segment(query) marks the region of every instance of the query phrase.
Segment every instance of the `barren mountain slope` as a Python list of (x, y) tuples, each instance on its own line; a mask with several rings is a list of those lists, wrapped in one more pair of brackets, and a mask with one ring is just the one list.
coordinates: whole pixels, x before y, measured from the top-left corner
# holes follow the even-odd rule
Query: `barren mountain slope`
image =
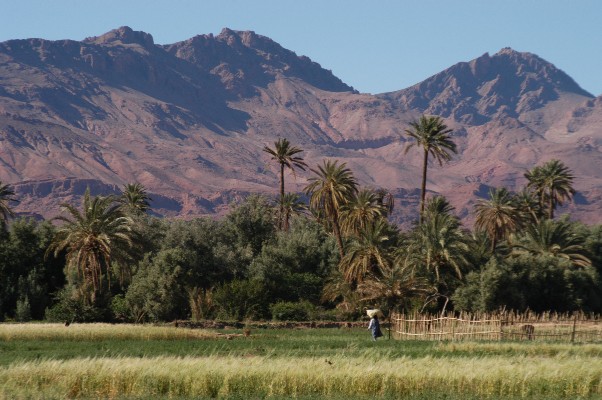
[[(522, 174), (538, 162), (559, 157), (574, 170), (581, 195), (571, 212), (592, 218), (600, 208), (602, 185), (597, 172), (602, 159), (599, 151), (602, 122), (601, 102), (582, 90), (570, 77), (535, 55), (505, 49), (492, 56), (486, 54), (470, 62), (458, 64), (410, 88), (381, 95), (360, 94), (314, 62), (252, 32), (240, 32), (224, 29), (220, 35), (203, 35), (170, 45), (155, 45), (151, 35), (124, 27), (83, 41), (12, 40), (0, 44), (0, 180), (14, 185), (21, 200), (16, 210), (50, 216), (57, 213), (60, 201), (76, 201), (87, 185), (98, 193), (118, 190), (126, 182), (140, 181), (151, 191), (157, 213), (168, 215), (196, 215), (218, 213), (226, 209), (229, 202), (249, 192), (277, 193), (278, 169), (260, 149), (285, 136), (302, 149), (310, 167), (329, 157), (347, 162), (363, 185), (389, 188), (397, 197), (397, 222), (414, 220), (420, 179), (420, 154), (414, 150), (404, 155), (404, 128), (421, 113), (440, 114), (454, 130), (460, 154), (444, 168), (431, 164), (428, 189), (447, 195), (470, 224), (470, 211), (476, 196), (486, 196), (488, 187), (502, 185), (515, 189), (525, 183)], [(309, 174), (287, 177), (287, 190), (301, 191)]]

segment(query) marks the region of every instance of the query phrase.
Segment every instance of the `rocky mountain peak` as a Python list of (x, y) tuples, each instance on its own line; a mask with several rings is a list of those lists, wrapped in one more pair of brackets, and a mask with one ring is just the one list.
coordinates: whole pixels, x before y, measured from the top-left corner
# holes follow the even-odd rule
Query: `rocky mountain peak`
[(487, 53), (468, 62), (461, 62), (407, 89), (381, 95), (386, 98), (395, 100), (402, 109), (417, 109), (430, 114), (439, 115), (473, 125), (485, 123), (501, 113), (505, 115), (515, 117), (522, 113), (536, 110), (548, 103), (559, 99), (563, 93), (581, 96), (585, 99), (594, 97), (581, 88), (572, 78), (549, 62), (531, 53), (515, 51), (507, 46), (492, 56)]
[(249, 96), (255, 93), (253, 86), (260, 85), (266, 85), (275, 80), (277, 76), (295, 77), (308, 82), (318, 88), (330, 91), (353, 91), (353, 88), (347, 85), (329, 71), (322, 68), (319, 64), (304, 56), (299, 56), (294, 52), (283, 47), (271, 39), (251, 31), (237, 31), (226, 27), (217, 36), (209, 35), (199, 35), (185, 41), (163, 46), (168, 52), (182, 59), (191, 62), (205, 71), (218, 76), (224, 85), (232, 92), (240, 96)]
[(122, 27), (112, 30), (100, 36), (87, 38), (83, 41), (86, 43), (91, 43), (103, 45), (118, 45), (137, 44), (147, 48), (154, 46), (154, 40), (151, 34), (140, 31), (135, 31), (127, 26), (122, 26)]

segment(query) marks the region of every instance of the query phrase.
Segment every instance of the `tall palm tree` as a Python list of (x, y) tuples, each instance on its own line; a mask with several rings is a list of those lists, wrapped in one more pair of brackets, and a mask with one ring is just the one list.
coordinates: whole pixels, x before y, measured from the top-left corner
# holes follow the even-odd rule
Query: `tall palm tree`
[(9, 218), (14, 216), (12, 209), (9, 204), (12, 202), (17, 202), (18, 200), (14, 197), (15, 193), (11, 187), (7, 184), (3, 184), (0, 180), (0, 224), (5, 227), (6, 222)]
[(84, 194), (83, 208), (82, 212), (68, 204), (62, 204), (63, 210), (67, 212), (70, 216), (58, 216), (57, 220), (64, 222), (58, 229), (46, 253), (56, 256), (63, 251), (66, 251), (67, 266), (68, 270), (74, 270), (79, 278), (79, 288), (83, 298), (91, 303), (95, 301), (97, 295), (103, 292), (103, 276), (107, 277), (109, 284), (113, 262), (119, 261), (125, 263), (124, 259), (135, 244), (132, 219), (124, 214), (121, 207), (113, 196), (101, 196), (91, 197), (89, 189)]
[(523, 174), (528, 181), (527, 187), (534, 189), (539, 197), (542, 210), (547, 204), (548, 218), (553, 220), (555, 207), (562, 205), (565, 200), (571, 200), (575, 192), (573, 185), (574, 176), (568, 167), (559, 160), (553, 159), (541, 166), (537, 166)]
[(298, 168), (304, 171), (307, 166), (302, 157), (295, 156), (299, 153), (304, 151), (302, 149), (292, 146), (287, 138), (279, 138), (274, 144), (273, 148), (264, 145), (263, 151), (271, 155), (271, 159), (276, 161), (280, 166), (280, 200), (281, 204), (280, 209), (280, 213), (279, 228), (282, 228), (284, 212), (283, 207), (283, 203), (285, 194), (284, 173), (285, 167), (291, 170), (291, 171), (295, 177), (295, 168)]
[(325, 160), (317, 169), (310, 169), (317, 176), (309, 177), (309, 183), (304, 189), (306, 194), (310, 196), (310, 208), (314, 209), (321, 213), (327, 219), (330, 224), (338, 246), (341, 259), (345, 254), (340, 225), (340, 211), (342, 206), (347, 203), (352, 196), (357, 192), (357, 182), (350, 169), (346, 167), (346, 163), (338, 164), (338, 161)]
[(302, 202), (299, 195), (294, 193), (286, 193), (283, 198), (281, 204), (283, 214), (282, 217), (282, 228), (284, 231), (288, 231), (290, 226), (289, 222), (291, 218), (295, 215), (299, 215), (308, 209), (306, 204)]
[(354, 284), (363, 281), (367, 274), (372, 274), (377, 276), (381, 275), (384, 269), (389, 268), (391, 260), (388, 244), (390, 240), (388, 233), (388, 227), (385, 220), (377, 220), (360, 231), (359, 237), (351, 242), (348, 251), (340, 261), (340, 268), (347, 282)]
[(509, 238), (511, 234), (517, 231), (522, 224), (522, 216), (514, 197), (506, 188), (500, 188), (489, 191), (490, 200), (480, 199), (475, 206), (476, 216), (475, 227), (477, 231), (481, 231), (486, 233), (490, 239), (491, 243), (491, 251), (494, 252), (498, 242)]
[(385, 213), (385, 208), (379, 204), (377, 194), (370, 189), (362, 188), (354, 196), (350, 198), (348, 202), (342, 206), (340, 215), (341, 219), (341, 228), (344, 234), (359, 235), (360, 231), (372, 224)]
[(146, 189), (141, 183), (132, 183), (124, 185), (121, 197), (119, 198), (119, 202), (125, 206), (129, 213), (136, 215), (140, 215), (146, 213), (150, 208), (150, 202), (152, 199), (148, 194)]
[(451, 153), (457, 153), (456, 145), (451, 139), (449, 134), (453, 131), (445, 125), (440, 117), (436, 116), (426, 116), (424, 115), (420, 117), (419, 121), (410, 123), (411, 129), (406, 129), (405, 133), (415, 140), (406, 147), (405, 154), (414, 146), (422, 148), (423, 152), (423, 165), (421, 191), (420, 216), (420, 223), (422, 223), (425, 203), (428, 162), (429, 154), (431, 155), (442, 165), (443, 161), (449, 161), (451, 158)]
[(550, 219), (545, 219), (536, 224), (529, 225), (519, 243), (514, 246), (516, 252), (526, 252), (537, 255), (544, 255), (562, 258), (570, 261), (574, 266), (587, 267), (592, 265), (586, 246), (584, 237), (575, 232), (570, 222), (566, 220), (555, 221)]

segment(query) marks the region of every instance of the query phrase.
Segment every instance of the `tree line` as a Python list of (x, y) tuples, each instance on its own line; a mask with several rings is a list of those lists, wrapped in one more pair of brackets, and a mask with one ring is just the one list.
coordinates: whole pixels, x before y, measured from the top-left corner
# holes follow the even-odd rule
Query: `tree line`
[[(560, 160), (552, 160), (525, 171), (526, 186), (516, 193), (502, 187), (490, 190), (488, 199), (478, 200), (474, 208), (475, 220), (474, 230), (467, 229), (444, 196), (425, 197), (429, 158), (443, 165), (457, 152), (451, 131), (438, 116), (423, 116), (404, 131), (408, 141), (405, 152), (417, 147), (423, 157), (421, 197), (417, 221), (410, 230), (402, 231), (388, 220), (394, 205), (392, 195), (384, 189), (361, 187), (347, 164), (328, 159), (311, 169), (300, 155), (304, 151), (283, 138), (263, 149), (279, 168), (279, 195), (274, 199), (254, 194), (233, 207), (220, 221), (202, 217), (188, 221), (155, 218), (149, 215), (151, 199), (143, 185), (136, 183), (125, 185), (120, 196), (93, 196), (86, 190), (81, 208), (63, 203), (63, 215), (52, 221), (14, 219), (10, 204), (18, 200), (9, 185), (0, 184), (0, 318), (20, 320), (41, 319), (64, 321), (164, 321), (176, 319), (348, 319), (360, 316), (364, 307), (405, 310), (440, 311), (444, 310), (491, 311), (503, 308), (516, 310), (601, 312), (602, 306), (600, 271), (602, 264), (602, 228), (571, 221), (565, 216), (556, 217), (557, 208), (574, 197), (573, 174)], [(308, 183), (302, 193), (286, 193), (285, 172), (309, 171)]]

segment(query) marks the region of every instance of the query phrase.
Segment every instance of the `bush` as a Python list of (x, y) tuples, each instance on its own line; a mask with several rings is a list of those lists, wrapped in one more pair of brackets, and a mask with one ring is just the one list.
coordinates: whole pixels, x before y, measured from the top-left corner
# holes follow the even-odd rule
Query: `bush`
[(272, 315), (272, 319), (280, 321), (306, 321), (310, 319), (310, 315), (315, 313), (315, 306), (307, 301), (303, 301), (301, 302), (278, 302), (271, 305), (270, 308)]
[(123, 294), (119, 294), (114, 296), (111, 300), (110, 307), (112, 314), (113, 319), (117, 321), (126, 322), (131, 322), (132, 318), (130, 318), (130, 311), (127, 303)]
[(265, 306), (268, 304), (267, 291), (265, 287), (261, 282), (254, 280), (236, 280), (225, 284), (215, 290), (213, 297), (213, 302), (216, 308), (218, 318), (228, 320), (234, 320), (241, 321), (245, 319), (260, 319), (267, 316), (267, 311)]
[(91, 305), (87, 305), (82, 299), (74, 295), (72, 288), (66, 287), (57, 294), (57, 303), (51, 308), (46, 310), (46, 320), (53, 322), (88, 322), (103, 321), (107, 320), (104, 310)]

